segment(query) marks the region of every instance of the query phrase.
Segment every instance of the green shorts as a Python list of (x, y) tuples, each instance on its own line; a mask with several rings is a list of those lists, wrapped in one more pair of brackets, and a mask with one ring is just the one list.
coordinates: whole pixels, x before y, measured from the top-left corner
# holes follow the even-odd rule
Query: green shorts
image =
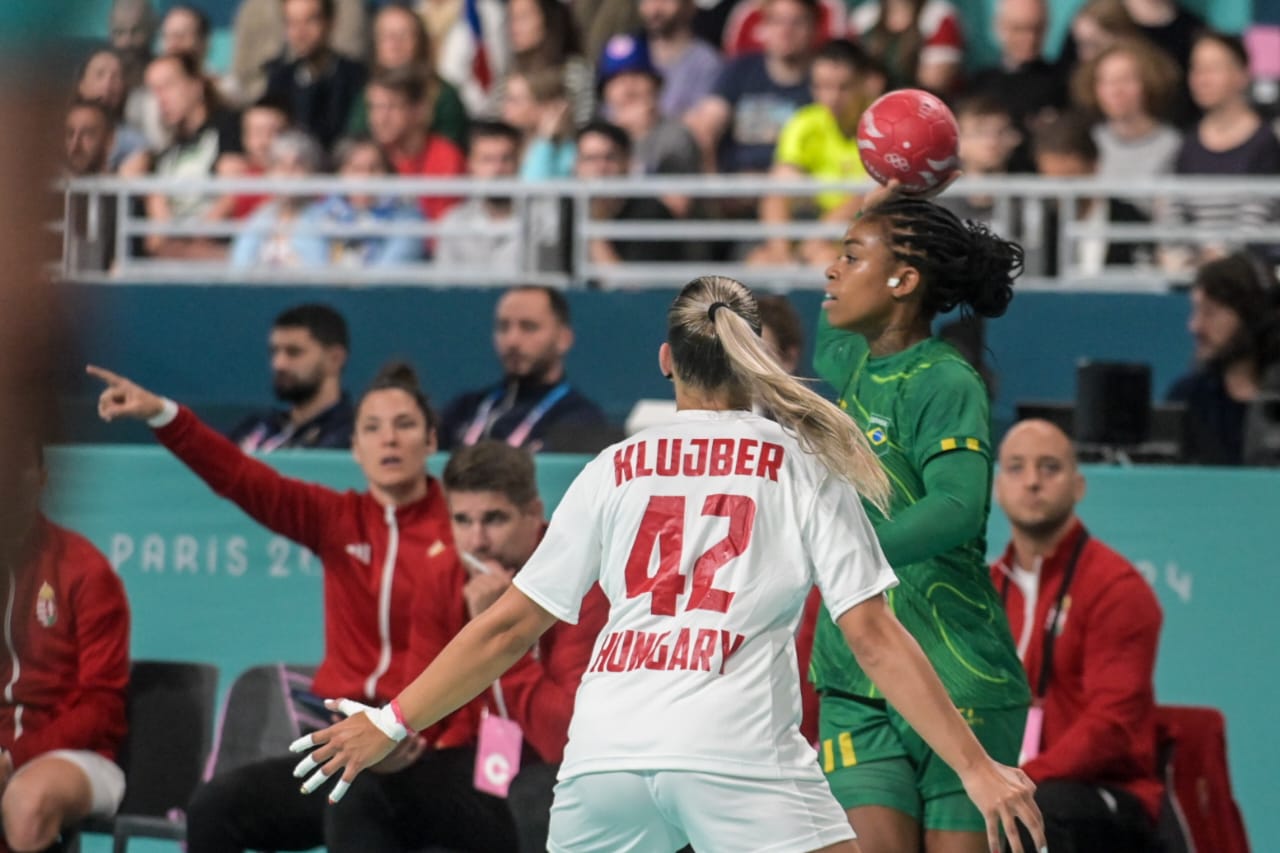
[[(834, 795), (844, 809), (874, 805), (892, 808), (910, 815), (926, 829), (949, 831), (985, 831), (985, 821), (968, 797), (958, 776), (910, 727), (900, 715), (881, 700), (826, 694), (821, 697), (819, 725), (820, 761)], [(1026, 707), (1000, 709), (960, 708), (982, 746), (996, 761), (1016, 766), (1027, 713)]]

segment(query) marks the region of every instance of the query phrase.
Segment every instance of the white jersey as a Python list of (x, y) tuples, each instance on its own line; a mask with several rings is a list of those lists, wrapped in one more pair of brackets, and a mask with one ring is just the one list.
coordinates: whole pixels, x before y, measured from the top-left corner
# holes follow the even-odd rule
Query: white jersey
[(561, 620), (575, 622), (585, 593), (597, 580), (610, 600), (610, 613), (578, 691), (560, 778), (608, 770), (689, 770), (768, 779), (810, 777), (816, 765), (814, 752), (799, 733), (801, 705), (794, 636), (807, 593), (816, 582), (833, 617), (897, 584), (854, 489), (827, 469), (775, 423), (748, 412), (692, 410), (607, 449), (580, 472), (555, 511), (544, 539), (513, 582), (531, 599)]

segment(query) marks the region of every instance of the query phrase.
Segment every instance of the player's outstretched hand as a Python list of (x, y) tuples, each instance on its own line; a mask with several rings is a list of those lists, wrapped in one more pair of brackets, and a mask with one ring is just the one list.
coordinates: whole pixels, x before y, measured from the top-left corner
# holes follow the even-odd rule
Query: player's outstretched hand
[(943, 192), (963, 174), (960, 170), (956, 170), (946, 179), (928, 190), (920, 192), (906, 192), (898, 179), (891, 179), (887, 184), (877, 185), (874, 189), (863, 196), (861, 208), (864, 211), (884, 202), (895, 196), (906, 195), (915, 198), (927, 199), (935, 197)]
[[(1042, 816), (1034, 800), (1035, 785), (1022, 770), (1002, 765), (993, 760), (966, 775), (963, 780), (968, 795), (984, 816), (990, 850), (1000, 851), (1000, 831), (1002, 827), (1013, 853), (1043, 853), (1047, 848), (1047, 844)], [(1025, 826), (1035, 843), (1037, 849), (1030, 851), (1024, 850), (1017, 826), (1018, 820)]]
[(348, 718), (327, 728), (299, 738), (291, 744), (290, 751), (297, 753), (312, 751), (295, 767), (294, 776), (300, 778), (312, 774), (301, 785), (302, 794), (310, 794), (335, 775), (342, 774), (329, 794), (329, 803), (340, 801), (358, 774), (385, 758), (407, 734), (387, 707), (375, 708), (347, 699), (325, 700), (326, 707), (343, 714)]
[(86, 373), (102, 381), (106, 386), (100, 395), (98, 402), (98, 413), (102, 420), (109, 422), (120, 417), (147, 420), (160, 414), (163, 408), (163, 399), (126, 378), (100, 367), (87, 364)]

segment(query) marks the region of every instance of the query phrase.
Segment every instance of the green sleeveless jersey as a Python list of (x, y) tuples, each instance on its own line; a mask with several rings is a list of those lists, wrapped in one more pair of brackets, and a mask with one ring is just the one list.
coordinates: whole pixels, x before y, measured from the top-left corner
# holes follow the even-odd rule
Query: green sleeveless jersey
[[(824, 313), (820, 321), (814, 363), (819, 375), (839, 391), (839, 404), (862, 429), (892, 482), (891, 516), (915, 503), (925, 494), (923, 471), (931, 459), (948, 452), (976, 452), (987, 460), (985, 520), (990, 508), (991, 461), (989, 405), (984, 383), (975, 371), (952, 346), (933, 337), (891, 357), (871, 358), (863, 337), (829, 327)], [(922, 646), (957, 707), (1001, 708), (1028, 704), (1030, 692), (1000, 600), (989, 578), (984, 532), (961, 545), (912, 564), (894, 566), (901, 584), (887, 594), (894, 614)], [(818, 619), (810, 675), (818, 689), (874, 698), (880, 693), (857, 665), (840, 630), (824, 609)], [(893, 524), (869, 504), (864, 504), (875, 528)]]

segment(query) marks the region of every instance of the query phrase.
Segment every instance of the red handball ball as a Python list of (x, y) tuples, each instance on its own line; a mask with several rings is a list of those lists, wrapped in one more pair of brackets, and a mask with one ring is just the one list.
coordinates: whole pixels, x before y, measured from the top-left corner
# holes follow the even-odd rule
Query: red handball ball
[(882, 185), (896, 178), (906, 193), (924, 193), (944, 182), (958, 170), (958, 125), (950, 109), (932, 93), (917, 89), (902, 89), (889, 92), (872, 103), (861, 116), (857, 130), (857, 140), (862, 161), (869, 174)]

